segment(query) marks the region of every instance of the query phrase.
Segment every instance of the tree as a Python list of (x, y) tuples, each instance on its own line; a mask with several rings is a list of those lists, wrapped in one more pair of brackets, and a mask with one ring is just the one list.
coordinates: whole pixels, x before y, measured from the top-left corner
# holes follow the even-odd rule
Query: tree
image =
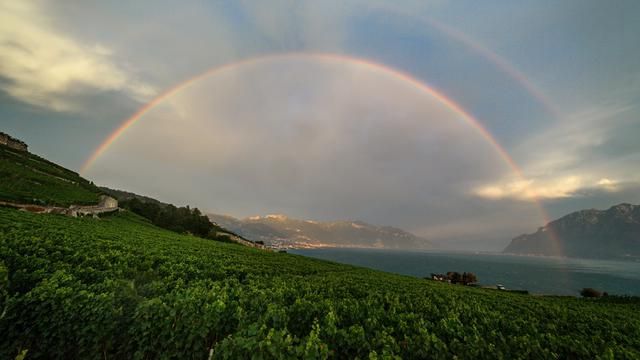
[(121, 206), (131, 211), (148, 219), (156, 226), (180, 233), (186, 233), (207, 238), (212, 238), (211, 234), (223, 229), (215, 225), (197, 208), (183, 207), (177, 207), (170, 204), (166, 205), (162, 205), (150, 202), (144, 202), (134, 197), (134, 199), (122, 201)]
[(601, 292), (595, 289), (591, 288), (583, 288), (580, 293), (582, 297), (589, 298), (598, 298), (602, 296)]
[(447, 272), (447, 277), (450, 282), (454, 284), (456, 284), (462, 282), (462, 277), (460, 273), (456, 272)]
[(476, 275), (474, 273), (468, 272), (464, 272), (462, 276), (462, 282), (465, 286), (466, 285), (478, 282)]

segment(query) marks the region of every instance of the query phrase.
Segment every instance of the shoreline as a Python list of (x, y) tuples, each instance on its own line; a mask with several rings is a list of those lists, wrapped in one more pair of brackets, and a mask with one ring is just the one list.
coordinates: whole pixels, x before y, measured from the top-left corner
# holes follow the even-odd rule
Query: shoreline
[(449, 271), (472, 272), (478, 276), (478, 285), (493, 287), (501, 283), (508, 290), (520, 291), (527, 290), (530, 295), (579, 297), (580, 291), (584, 288), (593, 288), (617, 296), (640, 296), (640, 267), (637, 271), (634, 262), (618, 260), (585, 259), (514, 255), (501, 253), (457, 252), (438, 249), (415, 251), (400, 249), (326, 247), (310, 249), (290, 249), (290, 253), (302, 256), (325, 260), (423, 279), (431, 273), (445, 273)]

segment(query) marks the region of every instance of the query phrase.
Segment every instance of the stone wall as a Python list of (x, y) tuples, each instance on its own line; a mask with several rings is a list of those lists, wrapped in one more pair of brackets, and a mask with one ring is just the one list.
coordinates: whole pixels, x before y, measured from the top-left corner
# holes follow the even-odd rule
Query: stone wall
[(100, 198), (99, 205), (97, 206), (104, 208), (110, 208), (108, 209), (117, 208), (118, 206), (118, 202), (115, 198), (105, 195), (101, 195)]
[(99, 203), (97, 205), (87, 206), (81, 206), (73, 205), (67, 210), (67, 214), (74, 217), (79, 216), (92, 216), (97, 217), (97, 215), (109, 213), (114, 212), (119, 210), (118, 206), (118, 202), (115, 198), (105, 195), (101, 195)]
[(12, 137), (6, 133), (0, 132), (0, 144), (8, 146), (16, 150), (23, 151), (28, 151), (28, 145), (24, 142)]
[(47, 213), (67, 215), (72, 217), (85, 216), (92, 216), (97, 219), (98, 215), (112, 213), (120, 210), (117, 205), (117, 200), (107, 196), (101, 196), (101, 202), (97, 205), (84, 206), (76, 205), (72, 205), (67, 208), (55, 206), (28, 204), (24, 204), (2, 201), (0, 199), (0, 206), (10, 207), (34, 213)]

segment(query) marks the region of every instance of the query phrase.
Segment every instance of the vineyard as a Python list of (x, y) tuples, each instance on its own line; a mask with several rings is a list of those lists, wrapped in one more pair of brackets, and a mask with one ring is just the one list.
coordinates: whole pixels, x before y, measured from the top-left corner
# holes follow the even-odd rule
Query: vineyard
[(68, 206), (73, 204), (78, 205), (90, 205), (98, 203), (99, 189), (77, 174), (36, 155), (11, 149), (4, 145), (0, 145), (0, 194), (0, 200), (22, 203), (29, 203), (41, 205), (47, 205)]
[(640, 358), (640, 309), (636, 302), (618, 303), (576, 298), (536, 297), (439, 283), (339, 264), (212, 241), (159, 229), (128, 211), (97, 219), (33, 214), (0, 207), (0, 359), (12, 359), (26, 350), (26, 358), (134, 358), (227, 359), (250, 358), (438, 358), (527, 358)]

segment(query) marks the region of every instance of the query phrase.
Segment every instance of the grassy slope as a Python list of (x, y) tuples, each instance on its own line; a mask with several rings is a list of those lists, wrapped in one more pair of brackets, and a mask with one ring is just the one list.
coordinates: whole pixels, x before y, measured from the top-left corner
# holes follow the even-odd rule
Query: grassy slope
[(372, 355), (395, 354), (408, 358), (498, 358), (606, 357), (640, 358), (640, 308), (635, 304), (614, 304), (570, 298), (543, 298), (454, 286), (285, 254), (273, 253), (176, 234), (156, 228), (128, 212), (100, 220), (33, 214), (0, 208), (0, 259), (8, 271), (8, 284), (0, 293), (0, 314), (5, 307), (7, 312), (0, 319), (0, 358), (13, 358), (20, 349), (29, 349), (28, 357), (80, 358), (104, 356), (122, 358), (207, 358), (211, 347), (216, 357), (239, 358), (283, 356), (366, 358)]
[(77, 174), (33, 154), (17, 151), (0, 144), (0, 195), (0, 200), (27, 203), (66, 206), (73, 204), (94, 204), (98, 202), (99, 189)]

